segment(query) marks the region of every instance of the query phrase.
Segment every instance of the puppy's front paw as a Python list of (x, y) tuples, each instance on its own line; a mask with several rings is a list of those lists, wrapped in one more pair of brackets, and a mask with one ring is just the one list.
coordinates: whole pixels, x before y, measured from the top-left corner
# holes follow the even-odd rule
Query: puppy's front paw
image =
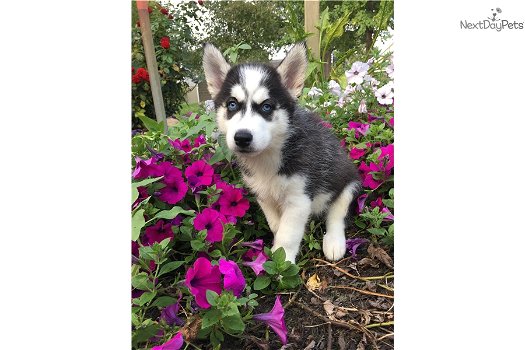
[(323, 250), (325, 257), (329, 260), (334, 261), (339, 260), (343, 258), (346, 252), (346, 240), (344, 236), (331, 236), (325, 235), (323, 239)]

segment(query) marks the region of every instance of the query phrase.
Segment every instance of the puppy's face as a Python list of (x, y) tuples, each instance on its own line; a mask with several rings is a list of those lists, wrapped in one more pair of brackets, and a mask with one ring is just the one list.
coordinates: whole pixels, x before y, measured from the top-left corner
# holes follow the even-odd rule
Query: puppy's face
[(217, 111), (217, 121), (220, 131), (225, 134), (228, 147), (235, 153), (246, 156), (253, 156), (257, 155), (283, 140), (287, 131), (288, 119), (295, 107), (295, 96), (300, 94), (304, 81), (304, 73), (307, 63), (304, 45), (296, 45), (290, 52), (277, 69), (261, 64), (243, 64), (231, 68), (219, 51), (208, 43), (204, 49), (204, 68), (209, 90), (214, 100)]

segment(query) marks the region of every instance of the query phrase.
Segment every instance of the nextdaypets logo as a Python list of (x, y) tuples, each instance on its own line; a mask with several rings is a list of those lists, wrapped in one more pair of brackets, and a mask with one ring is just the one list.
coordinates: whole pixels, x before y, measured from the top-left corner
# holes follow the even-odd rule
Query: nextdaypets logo
[(497, 17), (503, 12), (500, 8), (491, 9), (492, 16), (490, 16), (485, 19), (477, 21), (460, 20), (460, 29), (490, 29), (498, 31), (507, 30), (511, 30), (524, 29), (524, 21), (520, 21), (504, 19)]

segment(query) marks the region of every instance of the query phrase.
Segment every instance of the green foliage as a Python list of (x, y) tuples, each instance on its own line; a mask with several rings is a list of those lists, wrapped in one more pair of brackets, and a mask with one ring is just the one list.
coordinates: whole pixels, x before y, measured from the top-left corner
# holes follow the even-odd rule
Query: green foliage
[(266, 273), (265, 275), (259, 275), (254, 282), (254, 290), (260, 290), (267, 293), (271, 291), (278, 291), (296, 288), (301, 283), (301, 279), (299, 275), (299, 268), (296, 264), (292, 264), (290, 261), (286, 261), (286, 255), (283, 248), (278, 248), (273, 254), (268, 250), (265, 251), (271, 258), (263, 264), (264, 269)]

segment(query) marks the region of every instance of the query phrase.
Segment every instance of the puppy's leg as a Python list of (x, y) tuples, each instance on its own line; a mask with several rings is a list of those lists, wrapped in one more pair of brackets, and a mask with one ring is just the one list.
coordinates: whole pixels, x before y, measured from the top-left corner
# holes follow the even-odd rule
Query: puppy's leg
[(274, 240), (272, 251), (274, 251), (280, 247), (283, 247), (286, 253), (286, 260), (295, 263), (296, 256), (299, 251), (301, 242), (304, 234), (305, 227), (308, 221), (311, 211), (311, 207), (312, 201), (304, 194), (301, 195), (288, 197), (282, 209), (282, 214), (279, 227)]
[(348, 212), (349, 206), (359, 185), (356, 183), (352, 183), (346, 186), (337, 199), (333, 202), (328, 210), (326, 221), (327, 232), (323, 239), (323, 251), (327, 259), (334, 261), (343, 258), (346, 252), (345, 223), (345, 218)]
[(279, 226), (281, 218), (277, 204), (273, 201), (264, 200), (258, 199), (258, 203), (263, 211), (266, 218), (269, 226), (274, 235), (277, 233)]

